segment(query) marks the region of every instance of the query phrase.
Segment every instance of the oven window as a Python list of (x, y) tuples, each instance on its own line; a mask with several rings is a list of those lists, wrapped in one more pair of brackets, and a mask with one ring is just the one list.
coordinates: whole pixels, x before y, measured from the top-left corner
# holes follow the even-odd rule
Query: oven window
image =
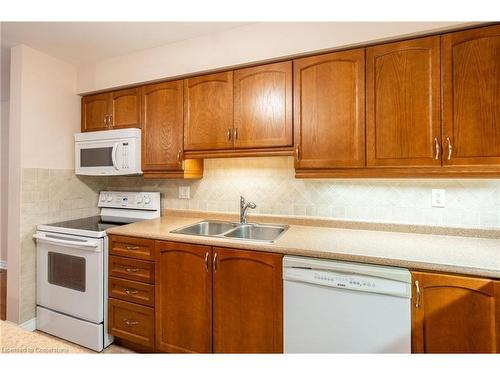
[(80, 149), (80, 167), (97, 167), (108, 166), (113, 167), (112, 154), (113, 147), (104, 147), (100, 148)]
[(48, 252), (48, 282), (51, 284), (83, 292), (85, 292), (86, 278), (86, 262), (85, 258), (64, 254), (52, 252)]

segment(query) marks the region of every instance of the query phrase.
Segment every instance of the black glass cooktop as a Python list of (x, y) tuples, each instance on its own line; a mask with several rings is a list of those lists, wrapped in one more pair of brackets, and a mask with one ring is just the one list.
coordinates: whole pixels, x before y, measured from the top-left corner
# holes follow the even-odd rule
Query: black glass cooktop
[(57, 223), (47, 224), (47, 226), (63, 228), (79, 230), (84, 230), (88, 231), (101, 232), (113, 227), (124, 225), (124, 223), (120, 223), (106, 222), (102, 221), (100, 216), (94, 216), (85, 218), (66, 221)]

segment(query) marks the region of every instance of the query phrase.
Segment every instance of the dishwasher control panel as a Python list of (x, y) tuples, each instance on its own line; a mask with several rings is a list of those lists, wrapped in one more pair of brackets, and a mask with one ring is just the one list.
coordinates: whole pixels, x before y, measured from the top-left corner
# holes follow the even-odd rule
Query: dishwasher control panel
[(295, 267), (285, 267), (283, 276), (285, 280), (302, 282), (336, 288), (359, 291), (392, 295), (404, 297), (411, 297), (411, 285), (408, 283), (363, 275), (341, 273), (327, 270), (323, 270)]

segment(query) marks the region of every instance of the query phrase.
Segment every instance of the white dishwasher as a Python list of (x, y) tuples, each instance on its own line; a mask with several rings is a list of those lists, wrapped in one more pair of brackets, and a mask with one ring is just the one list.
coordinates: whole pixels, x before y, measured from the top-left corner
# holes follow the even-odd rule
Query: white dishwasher
[(411, 273), (406, 269), (300, 257), (285, 256), (283, 262), (284, 296), (284, 353), (411, 353)]

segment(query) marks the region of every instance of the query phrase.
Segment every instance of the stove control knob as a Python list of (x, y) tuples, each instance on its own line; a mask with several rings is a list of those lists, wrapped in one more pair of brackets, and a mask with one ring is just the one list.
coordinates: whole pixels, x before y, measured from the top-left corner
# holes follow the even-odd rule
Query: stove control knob
[(103, 193), (101, 193), (100, 196), (100, 201), (102, 202), (106, 201), (106, 195)]
[(137, 204), (141, 204), (143, 201), (143, 199), (142, 194), (138, 194), (136, 198), (136, 202)]
[(113, 198), (114, 197), (110, 194), (107, 195), (107, 200), (108, 202), (112, 202)]
[(149, 195), (145, 195), (144, 198), (144, 202), (146, 205), (151, 203), (151, 197)]

